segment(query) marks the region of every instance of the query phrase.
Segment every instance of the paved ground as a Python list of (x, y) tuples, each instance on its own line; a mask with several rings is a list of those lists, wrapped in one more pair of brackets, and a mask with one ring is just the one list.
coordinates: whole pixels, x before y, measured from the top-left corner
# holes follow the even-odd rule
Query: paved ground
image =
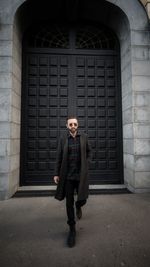
[(121, 194), (119, 195), (102, 195), (90, 196), (87, 204), (83, 210), (84, 215), (81, 221), (77, 221), (77, 236), (76, 247), (70, 249), (66, 245), (66, 239), (68, 228), (66, 224), (65, 203), (57, 201), (52, 197), (13, 198), (9, 200), (0, 202), (0, 266), (3, 267), (62, 267), (132, 267), (150, 267), (150, 194)]

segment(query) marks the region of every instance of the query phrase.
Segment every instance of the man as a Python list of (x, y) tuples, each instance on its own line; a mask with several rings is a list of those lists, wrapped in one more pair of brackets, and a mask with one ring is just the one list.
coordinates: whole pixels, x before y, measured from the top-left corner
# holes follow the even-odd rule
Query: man
[(76, 231), (75, 226), (76, 222), (75, 218), (74, 205), (74, 193), (76, 190), (77, 196), (77, 200), (75, 204), (76, 208), (76, 215), (79, 220), (82, 216), (82, 211), (81, 207), (85, 204), (88, 197), (88, 161), (91, 156), (91, 149), (89, 145), (88, 139), (86, 134), (82, 134), (78, 132), (78, 121), (76, 117), (70, 117), (67, 119), (66, 126), (69, 132), (60, 138), (58, 146), (56, 162), (55, 171), (54, 181), (57, 185), (57, 189), (56, 191), (55, 198), (59, 200), (63, 200), (66, 196), (66, 208), (68, 220), (67, 222), (70, 228), (69, 234), (67, 239), (67, 243), (69, 247), (73, 247), (75, 244)]

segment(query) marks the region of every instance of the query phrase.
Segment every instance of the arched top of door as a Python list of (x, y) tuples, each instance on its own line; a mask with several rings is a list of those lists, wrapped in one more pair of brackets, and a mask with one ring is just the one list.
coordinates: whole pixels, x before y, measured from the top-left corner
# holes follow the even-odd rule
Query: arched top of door
[(114, 33), (108, 28), (103, 25), (92, 24), (88, 23), (83, 23), (76, 25), (59, 24), (46, 22), (41, 22), (32, 25), (26, 32), (24, 36), (25, 44), (26, 42), (26, 47), (31, 48), (52, 48), (71, 49), (69, 48), (76, 49), (90, 49), (113, 50), (117, 50), (119, 45), (118, 44), (118, 40)]

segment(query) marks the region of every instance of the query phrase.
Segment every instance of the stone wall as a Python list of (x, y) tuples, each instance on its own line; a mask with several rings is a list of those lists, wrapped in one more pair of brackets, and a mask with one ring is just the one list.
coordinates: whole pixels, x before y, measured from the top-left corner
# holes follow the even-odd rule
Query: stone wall
[(132, 62), (133, 84), (133, 111), (134, 125), (133, 123), (134, 129), (134, 160), (135, 168), (134, 166), (135, 172), (135, 187), (136, 191), (140, 191), (150, 187), (150, 127), (150, 52), (149, 54), (150, 48), (150, 41), (149, 30), (145, 29), (145, 31), (141, 31), (140, 29), (135, 30), (137, 31), (132, 31), (132, 38), (134, 39), (132, 49)]
[(11, 106), (11, 127), (10, 131), (11, 136), (10, 149), (10, 169), (11, 175), (10, 179), (11, 183), (10, 187), (18, 188), (19, 184), (18, 177), (19, 177), (20, 165), (20, 128), (21, 106), (21, 75), (22, 65), (21, 67), (22, 60), (22, 56), (21, 37), (21, 33), (20, 33), (17, 20), (15, 18), (13, 28), (13, 42), (12, 65), (12, 85)]
[(1, 9), (0, 18), (0, 199), (6, 199), (12, 196), (17, 189), (19, 185), (20, 151), (20, 104), (21, 96), (20, 98), (21, 90), (21, 43), (19, 39), (19, 33), (17, 32), (16, 23), (14, 20), (14, 15), (17, 7), (20, 1), (6, 1), (0, 0), (0, 11)]

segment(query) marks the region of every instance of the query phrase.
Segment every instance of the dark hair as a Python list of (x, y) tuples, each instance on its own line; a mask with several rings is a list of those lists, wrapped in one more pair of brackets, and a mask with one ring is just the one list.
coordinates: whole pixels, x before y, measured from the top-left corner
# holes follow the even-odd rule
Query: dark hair
[(66, 124), (68, 121), (68, 120), (72, 119), (76, 119), (78, 122), (78, 118), (75, 116), (68, 116), (66, 120)]

